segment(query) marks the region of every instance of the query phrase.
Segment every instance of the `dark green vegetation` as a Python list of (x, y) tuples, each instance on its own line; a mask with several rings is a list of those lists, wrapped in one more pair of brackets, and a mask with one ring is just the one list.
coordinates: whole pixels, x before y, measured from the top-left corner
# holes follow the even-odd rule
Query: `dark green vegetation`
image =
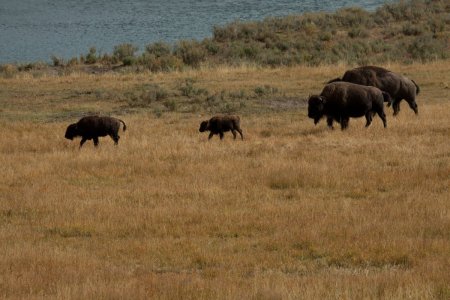
[[(258, 22), (236, 22), (222, 27), (218, 26), (213, 28), (213, 37), (198, 41), (180, 41), (173, 46), (162, 42), (151, 44), (141, 51), (135, 45), (123, 44), (116, 46), (111, 54), (98, 53), (95, 47), (91, 48), (87, 54), (67, 60), (52, 56), (53, 66), (64, 70), (58, 72), (63, 72), (81, 66), (88, 71), (103, 71), (115, 68), (138, 71), (149, 70), (153, 72), (179, 70), (187, 67), (196, 68), (202, 65), (214, 65), (218, 64), (237, 65), (248, 63), (264, 66), (276, 66), (334, 64), (340, 62), (350, 64), (380, 64), (388, 62), (410, 63), (414, 61), (423, 62), (449, 58), (450, 22), (449, 13), (450, 5), (449, 1), (429, 0), (413, 0), (384, 5), (372, 13), (359, 8), (346, 8), (333, 13), (315, 13), (279, 18), (271, 18)], [(19, 71), (46, 68), (45, 64), (35, 63), (16, 66), (0, 66), (0, 72), (6, 75)]]

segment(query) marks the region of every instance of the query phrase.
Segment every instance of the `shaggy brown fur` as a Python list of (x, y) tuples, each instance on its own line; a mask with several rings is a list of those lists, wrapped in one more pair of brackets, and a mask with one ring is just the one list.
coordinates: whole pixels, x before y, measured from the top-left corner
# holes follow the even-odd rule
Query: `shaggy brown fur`
[(81, 136), (80, 149), (86, 141), (93, 139), (94, 145), (98, 146), (99, 142), (98, 137), (101, 137), (109, 135), (114, 141), (115, 145), (117, 145), (120, 137), (118, 134), (121, 122), (123, 125), (123, 131), (127, 130), (126, 129), (126, 124), (121, 120), (116, 118), (104, 116), (88, 116), (82, 118), (76, 123), (69, 125), (66, 130), (65, 138), (72, 140), (74, 137)]
[(201, 132), (210, 131), (208, 139), (211, 139), (214, 134), (218, 134), (222, 140), (224, 136), (224, 132), (231, 131), (236, 140), (236, 130), (240, 135), (243, 141), (243, 135), (242, 131), (240, 127), (240, 120), (239, 116), (231, 115), (220, 115), (218, 116), (213, 116), (210, 120), (201, 122), (199, 130)]
[(308, 117), (313, 118), (316, 125), (324, 115), (327, 117), (327, 123), (330, 128), (333, 128), (333, 121), (340, 122), (342, 131), (347, 128), (350, 116), (354, 118), (364, 116), (366, 117), (366, 128), (371, 124), (373, 115), (377, 113), (382, 120), (385, 128), (387, 125), (383, 102), (390, 102), (390, 95), (375, 87), (371, 87), (344, 82), (336, 82), (326, 85), (320, 95), (315, 95), (310, 97), (308, 103)]
[(328, 83), (342, 81), (369, 86), (374, 86), (389, 94), (393, 100), (394, 115), (398, 114), (400, 110), (400, 102), (404, 99), (407, 101), (411, 109), (418, 115), (418, 107), (415, 100), (417, 94), (419, 94), (420, 88), (415, 82), (402, 75), (395, 73), (383, 68), (374, 66), (365, 66), (357, 68), (345, 72), (344, 76), (342, 78), (337, 78), (329, 81)]

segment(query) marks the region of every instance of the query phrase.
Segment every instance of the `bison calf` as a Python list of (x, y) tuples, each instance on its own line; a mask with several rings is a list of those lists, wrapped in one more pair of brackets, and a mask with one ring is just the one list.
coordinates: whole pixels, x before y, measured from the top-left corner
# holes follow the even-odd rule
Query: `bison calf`
[(243, 135), (242, 131), (240, 127), (240, 120), (239, 116), (229, 115), (222, 115), (220, 116), (213, 116), (210, 120), (201, 122), (199, 130), (201, 132), (210, 131), (208, 139), (211, 139), (214, 134), (219, 134), (221, 140), (224, 136), (224, 132), (231, 131), (235, 140), (237, 135), (236, 130), (240, 135), (243, 141)]
[(382, 120), (385, 128), (387, 126), (386, 117), (384, 111), (384, 102), (390, 103), (391, 99), (388, 93), (384, 92), (377, 88), (344, 82), (335, 82), (326, 85), (320, 95), (311, 96), (308, 101), (308, 117), (314, 119), (314, 123), (317, 124), (323, 116), (327, 116), (327, 123), (330, 128), (333, 128), (333, 120), (341, 124), (342, 131), (347, 128), (350, 116), (354, 118), (364, 116), (366, 117), (366, 128), (371, 124), (373, 115), (377, 113)]
[(115, 145), (117, 145), (120, 137), (118, 134), (121, 122), (123, 125), (123, 131), (127, 130), (126, 129), (126, 124), (121, 120), (116, 118), (104, 116), (89, 116), (81, 118), (77, 123), (69, 125), (66, 130), (65, 138), (72, 140), (74, 137), (81, 136), (80, 149), (86, 141), (93, 139), (94, 145), (98, 146), (99, 142), (98, 138), (109, 135), (114, 141)]

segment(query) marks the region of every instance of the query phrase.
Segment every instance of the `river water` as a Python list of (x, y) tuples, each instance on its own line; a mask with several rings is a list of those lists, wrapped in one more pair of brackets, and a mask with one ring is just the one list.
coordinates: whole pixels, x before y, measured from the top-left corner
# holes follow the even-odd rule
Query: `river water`
[(213, 25), (222, 25), (235, 21), (260, 20), (270, 16), (282, 16), (315, 11), (333, 11), (343, 7), (358, 6), (371, 11), (389, 1), (377, 0), (335, 0), (304, 0), (252, 0), (248, 1), (228, 0), (186, 0), (182, 1), (166, 0), (0, 0), (0, 63), (16, 62), (49, 61), (52, 55), (66, 59), (84, 54), (93, 46), (102, 53), (111, 53), (115, 45), (123, 43), (131, 43), (143, 49), (148, 44), (159, 41), (173, 43), (179, 40), (201, 39), (212, 36)]

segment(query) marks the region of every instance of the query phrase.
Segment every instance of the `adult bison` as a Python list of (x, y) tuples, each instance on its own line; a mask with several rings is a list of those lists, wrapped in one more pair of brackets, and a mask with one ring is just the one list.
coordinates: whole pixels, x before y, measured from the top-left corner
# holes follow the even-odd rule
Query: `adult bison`
[(345, 82), (335, 82), (326, 85), (320, 95), (314, 95), (309, 98), (308, 103), (308, 117), (314, 119), (314, 123), (317, 124), (323, 116), (327, 116), (327, 123), (330, 128), (333, 128), (333, 120), (341, 124), (342, 131), (347, 128), (350, 117), (355, 118), (365, 116), (367, 121), (365, 126), (367, 127), (371, 124), (373, 116), (376, 112), (382, 120), (385, 128), (387, 125), (383, 102), (391, 102), (390, 95), (375, 87), (361, 85)]
[(400, 110), (400, 102), (404, 99), (407, 101), (411, 109), (418, 115), (418, 107), (415, 98), (419, 94), (420, 90), (419, 86), (412, 80), (404, 76), (380, 67), (374, 66), (363, 66), (345, 72), (343, 77), (331, 80), (327, 83), (342, 81), (369, 86), (374, 86), (389, 94), (393, 100), (392, 103), (394, 112), (394, 116), (398, 114)]
[(231, 131), (235, 140), (237, 135), (236, 130), (240, 135), (243, 141), (243, 135), (242, 131), (240, 127), (240, 120), (239, 116), (231, 115), (218, 115), (220, 116), (215, 116), (210, 119), (206, 121), (201, 122), (199, 132), (211, 131), (210, 132), (208, 139), (211, 139), (214, 134), (219, 134), (221, 140), (224, 136), (224, 132)]
[(81, 119), (76, 123), (69, 125), (66, 130), (65, 138), (72, 140), (74, 137), (81, 136), (80, 149), (86, 141), (93, 139), (94, 145), (98, 146), (99, 141), (98, 138), (109, 135), (114, 141), (115, 145), (117, 145), (120, 137), (118, 134), (121, 122), (123, 125), (123, 131), (127, 130), (126, 129), (126, 124), (121, 120), (116, 118), (104, 116), (86, 116)]

